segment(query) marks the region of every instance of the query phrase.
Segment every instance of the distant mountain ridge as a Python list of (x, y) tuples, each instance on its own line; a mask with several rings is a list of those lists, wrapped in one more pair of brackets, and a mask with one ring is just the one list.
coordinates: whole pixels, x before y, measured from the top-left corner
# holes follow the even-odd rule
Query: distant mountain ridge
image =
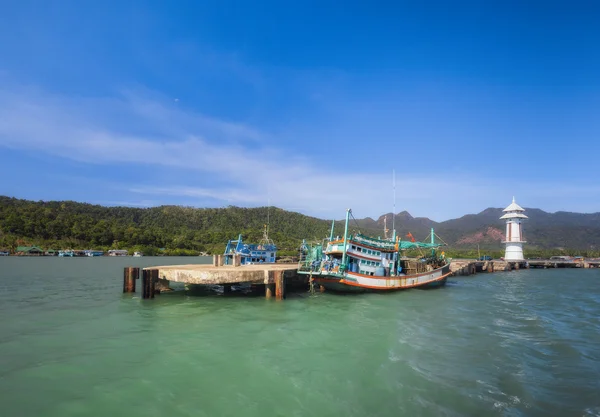
[[(164, 206), (147, 208), (109, 207), (69, 201), (32, 201), (0, 196), (0, 248), (14, 246), (17, 242), (39, 244), (54, 248), (67, 247), (87, 248), (96, 247), (146, 247), (215, 252), (221, 251), (227, 241), (242, 233), (246, 241), (259, 241), (265, 223), (270, 219), (270, 235), (282, 250), (294, 251), (303, 239), (318, 240), (330, 235), (331, 221), (307, 216), (273, 207), (245, 208), (238, 207), (216, 208), (197, 208), (174, 206)], [(425, 240), (433, 227), (439, 237), (453, 249), (472, 249), (478, 245), (483, 249), (501, 249), (505, 225), (501, 218), (502, 208), (488, 208), (477, 214), (468, 214), (459, 218), (438, 222), (422, 217), (415, 217), (405, 211), (395, 214), (387, 213), (377, 218), (350, 219), (350, 232), (360, 231), (373, 236), (384, 236), (384, 218), (390, 235), (393, 225), (403, 239), (409, 232), (418, 240)], [(594, 250), (600, 249), (600, 213), (589, 214), (565, 212), (549, 213), (539, 209), (527, 208), (526, 213), (529, 217), (523, 228), (527, 247), (545, 249), (564, 248)], [(344, 233), (344, 220), (336, 220), (334, 234), (340, 236)]]
[[(468, 214), (459, 218), (440, 222), (421, 217), (414, 217), (409, 213), (404, 211), (395, 215), (395, 227), (399, 234), (404, 237), (409, 232), (418, 239), (422, 240), (430, 234), (430, 229), (434, 228), (437, 235), (451, 246), (456, 247), (471, 247), (478, 244), (482, 247), (501, 248), (504, 237), (505, 223), (499, 218), (503, 215), (502, 208), (488, 208), (477, 214)], [(524, 222), (523, 228), (525, 239), (528, 246), (546, 249), (561, 248), (566, 247), (576, 249), (600, 249), (600, 212), (587, 214), (560, 211), (555, 213), (549, 213), (537, 208), (525, 208), (525, 214), (530, 218)], [(392, 225), (392, 212), (380, 216), (378, 220), (366, 219), (356, 221), (360, 226), (366, 229), (375, 230), (379, 229), (383, 234), (384, 218), (387, 218), (387, 226), (391, 231)]]

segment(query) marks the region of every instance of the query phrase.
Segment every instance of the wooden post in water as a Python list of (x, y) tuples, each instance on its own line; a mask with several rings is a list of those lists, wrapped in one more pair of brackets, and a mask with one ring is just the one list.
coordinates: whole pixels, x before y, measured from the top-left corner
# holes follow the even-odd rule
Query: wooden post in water
[(156, 291), (155, 285), (158, 278), (158, 270), (143, 270), (142, 282), (143, 290), (142, 299), (153, 299)]
[(285, 297), (285, 286), (284, 271), (275, 271), (274, 275), (275, 285), (276, 299), (279, 300), (283, 300)]
[(235, 267), (239, 267), (241, 264), (241, 255), (234, 255), (233, 258), (233, 266)]
[(124, 267), (123, 289), (123, 293), (135, 293), (135, 281), (139, 276), (139, 268), (135, 267)]
[(221, 255), (215, 255), (217, 254), (213, 255), (213, 266), (216, 267), (220, 266), (219, 263), (219, 256)]

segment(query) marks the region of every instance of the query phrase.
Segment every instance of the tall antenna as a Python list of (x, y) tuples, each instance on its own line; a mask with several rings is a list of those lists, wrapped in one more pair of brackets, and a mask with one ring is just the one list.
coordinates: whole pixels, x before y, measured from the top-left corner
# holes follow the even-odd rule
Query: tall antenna
[(395, 220), (396, 202), (396, 186), (395, 169), (393, 169), (393, 203), (392, 224), (393, 236), (394, 240), (396, 236), (395, 224)]

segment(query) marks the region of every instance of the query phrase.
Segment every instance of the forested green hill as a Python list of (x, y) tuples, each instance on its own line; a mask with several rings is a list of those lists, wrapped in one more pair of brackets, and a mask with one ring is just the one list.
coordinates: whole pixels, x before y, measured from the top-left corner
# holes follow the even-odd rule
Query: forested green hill
[(164, 206), (149, 208), (107, 207), (69, 201), (57, 202), (36, 202), (0, 196), (0, 248), (13, 248), (18, 245), (35, 244), (54, 249), (67, 248), (118, 248), (139, 249), (149, 254), (155, 253), (157, 248), (165, 248), (167, 253), (177, 253), (222, 252), (228, 239), (235, 239), (240, 232), (246, 242), (258, 242), (262, 236), (264, 225), (269, 221), (269, 237), (273, 239), (284, 254), (288, 251), (296, 252), (302, 238), (315, 239), (329, 235), (330, 222), (296, 213), (267, 207), (249, 209), (236, 207), (202, 209), (174, 206)]
[[(269, 235), (280, 249), (280, 255), (295, 255), (302, 239), (312, 241), (321, 240), (330, 234), (331, 221), (307, 216), (273, 207), (247, 208), (234, 207), (222, 208), (195, 208), (175, 206), (164, 206), (149, 208), (107, 207), (69, 201), (57, 202), (36, 202), (0, 196), (0, 248), (13, 249), (19, 245), (37, 245), (47, 249), (94, 249), (125, 248), (131, 251), (140, 250), (148, 254), (175, 254), (222, 253), (227, 240), (236, 238), (241, 233), (245, 242), (258, 242), (262, 236), (264, 224), (269, 223)], [(432, 227), (449, 246), (448, 253), (456, 253), (480, 249), (501, 256), (504, 225), (499, 218), (503, 211), (498, 208), (490, 208), (481, 212), (438, 223), (426, 218), (415, 218), (406, 212), (398, 213), (393, 221), (391, 212), (375, 220), (370, 218), (352, 219), (349, 227), (351, 234), (360, 228), (361, 232), (374, 236), (383, 236), (384, 216), (389, 230), (394, 223), (400, 237), (405, 238), (409, 232), (419, 240), (425, 240)], [(549, 254), (569, 249), (581, 254), (596, 254), (600, 249), (600, 213), (585, 214), (560, 212), (548, 213), (538, 209), (527, 209), (528, 219), (525, 225), (526, 253), (537, 254), (544, 250)], [(343, 236), (344, 221), (337, 220), (334, 235)]]

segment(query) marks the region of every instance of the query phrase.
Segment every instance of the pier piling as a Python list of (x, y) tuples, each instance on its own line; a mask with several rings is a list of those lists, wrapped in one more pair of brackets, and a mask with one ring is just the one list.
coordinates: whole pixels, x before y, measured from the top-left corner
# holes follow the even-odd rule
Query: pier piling
[(135, 293), (135, 282), (139, 277), (139, 267), (124, 267), (123, 288), (123, 293)]
[(213, 266), (215, 267), (219, 267), (224, 266), (225, 256), (223, 255), (213, 255)]
[(269, 299), (272, 298), (274, 290), (274, 284), (270, 283), (266, 284), (265, 285), (265, 298)]
[(274, 273), (275, 287), (276, 299), (279, 300), (283, 300), (285, 297), (285, 286), (284, 271), (275, 271)]
[(156, 292), (156, 281), (158, 281), (158, 270), (143, 270), (142, 284), (143, 288), (142, 299), (153, 299)]

